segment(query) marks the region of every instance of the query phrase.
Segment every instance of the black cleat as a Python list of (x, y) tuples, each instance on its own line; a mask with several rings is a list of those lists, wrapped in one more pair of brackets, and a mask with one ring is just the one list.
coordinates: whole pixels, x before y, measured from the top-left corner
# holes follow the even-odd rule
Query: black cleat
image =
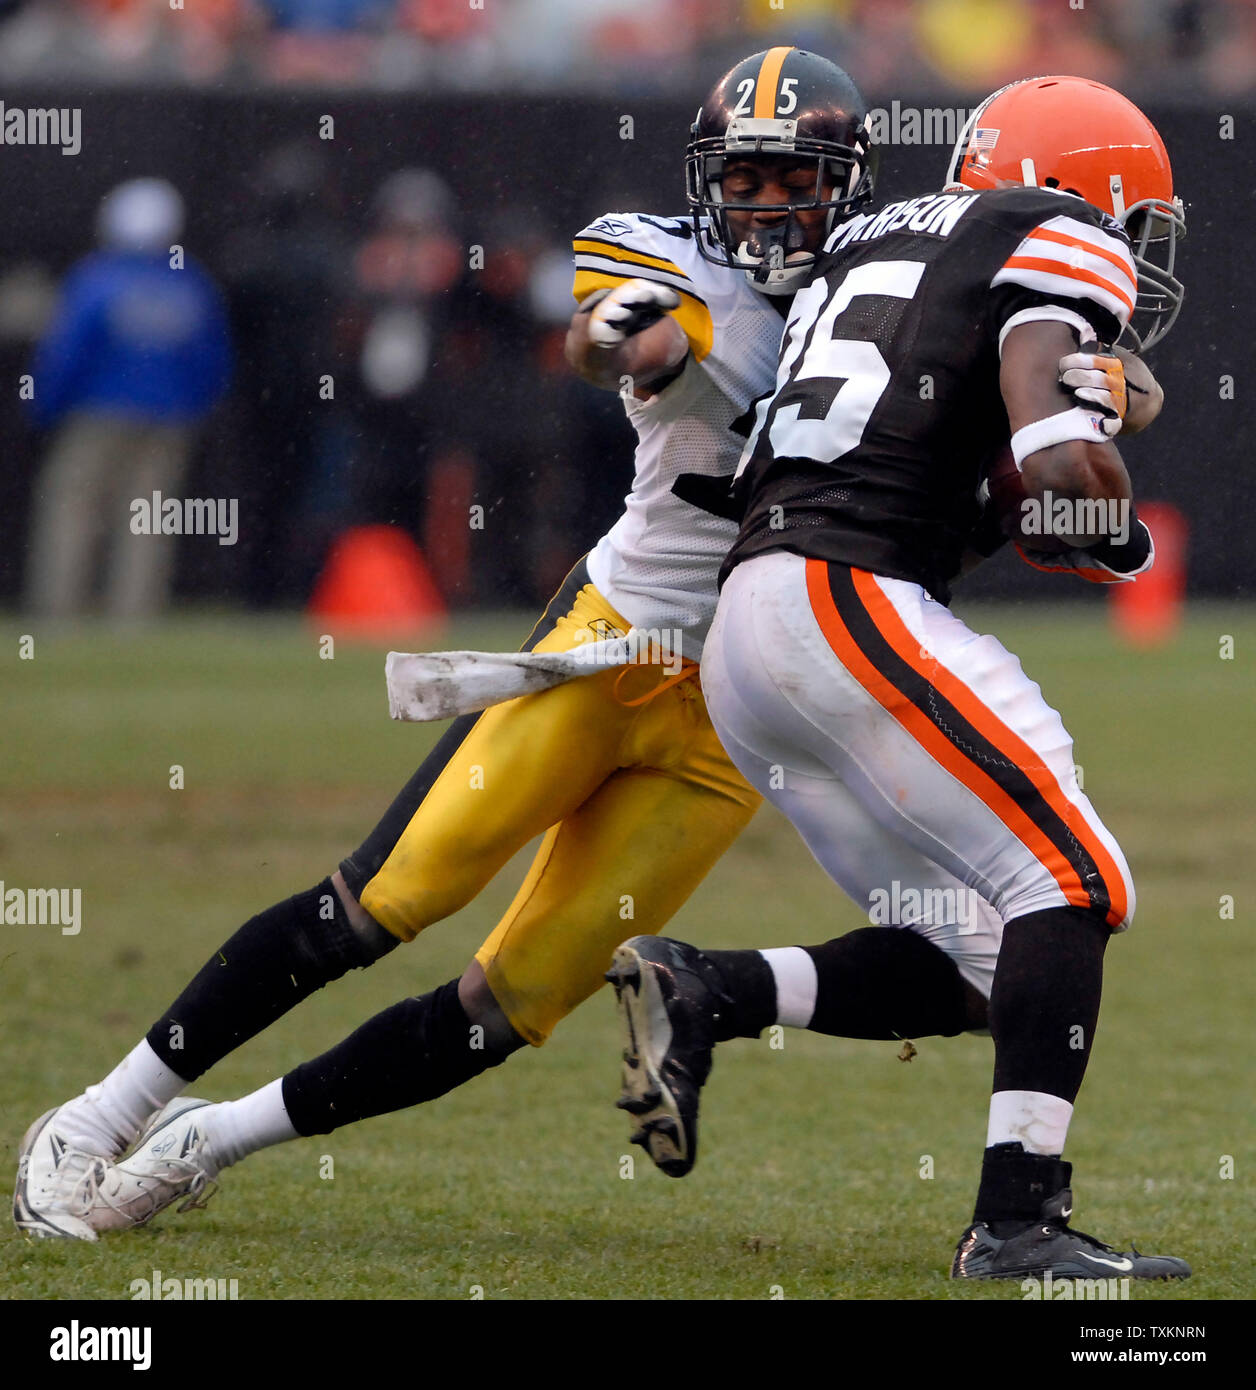
[(696, 1156), (699, 1093), (711, 1070), (716, 1023), (721, 1005), (727, 1002), (716, 969), (695, 947), (667, 938), (636, 936), (617, 948), (605, 978), (614, 985), (625, 1034), (621, 1095), (616, 1104), (640, 1121), (631, 1141), (643, 1145), (656, 1165), (668, 1176), (683, 1177), (693, 1168)]
[(951, 1269), (951, 1277), (979, 1279), (1018, 1278), (1050, 1274), (1055, 1279), (1123, 1277), (1162, 1280), (1190, 1277), (1191, 1269), (1185, 1261), (1173, 1256), (1147, 1256), (1133, 1249), (1124, 1254), (1086, 1234), (1072, 1229), (1065, 1223), (1072, 1214), (1072, 1192), (1066, 1187), (1043, 1203), (1039, 1221), (1003, 1239), (996, 1237), (987, 1223), (976, 1223), (965, 1232), (957, 1247)]

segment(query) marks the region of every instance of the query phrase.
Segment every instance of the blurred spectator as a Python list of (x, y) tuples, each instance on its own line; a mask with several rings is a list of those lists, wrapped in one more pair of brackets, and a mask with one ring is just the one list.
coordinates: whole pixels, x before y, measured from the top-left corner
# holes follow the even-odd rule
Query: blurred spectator
[(974, 89), (988, 88), (1004, 80), (1008, 73), (1026, 71), (1032, 28), (1030, 7), (1026, 0), (925, 0), (916, 7), (917, 38), (922, 51), (939, 73), (951, 84)]
[(260, 0), (261, 8), (269, 14), (275, 27), (279, 29), (313, 32), (348, 31), (365, 27), (374, 27), (376, 23), (386, 19), (392, 6), (392, 0)]
[(397, 8), (397, 21), (400, 27), (412, 31), (432, 43), (453, 42), (485, 32), (488, 28), (483, 10), (474, 10), (466, 0), (399, 0)]
[(730, 61), (768, 43), (793, 43), (822, 51), (854, 72), (869, 95), (889, 96), (910, 88), (980, 88), (1029, 71), (1077, 71), (1140, 89), (1250, 91), (1256, 82), (1252, 0), (1100, 0), (1074, 5), (1065, 0), (484, 0), (482, 7), (469, 0), (195, 0), (173, 9), (163, 0), (29, 0), (8, 18), (0, 0), (0, 77), (15, 79), (91, 73), (113, 82), (162, 75), (201, 83), (223, 72), (268, 84), (317, 82), (321, 85), (476, 90), (546, 89), (571, 91), (686, 92), (710, 82), (709, 60)]
[(565, 245), (559, 253), (564, 265), (556, 295), (552, 272), (546, 284), (544, 265), (555, 248), (551, 236), (525, 204), (498, 210), (483, 226), (483, 265), (471, 275), (472, 293), (457, 325), (452, 346), (460, 375), (472, 389), (459, 425), (475, 460), (475, 501), (486, 507), (485, 528), (470, 550), (479, 598), (499, 602), (515, 592), (536, 599), (553, 591), (571, 565), (571, 532), (579, 533), (589, 476), (599, 471), (575, 428), (571, 383), (575, 380), (562, 357), (561, 344), (573, 305), (570, 295), (571, 261)]
[(186, 471), (194, 430), (226, 389), (230, 352), (223, 305), (211, 278), (175, 246), (183, 225), (183, 203), (175, 188), (161, 179), (136, 179), (115, 187), (100, 206), (97, 228), (101, 248), (70, 271), (52, 321), (34, 354), (32, 413), (37, 424), (55, 430), (35, 492), (27, 576), (27, 605), (38, 616), (63, 617), (81, 613), (87, 602), (102, 541), (107, 543), (106, 610), (117, 619), (143, 618), (161, 610), (169, 593), (174, 537), (131, 533), (132, 500), (177, 496)]
[[(397, 523), (421, 540), (429, 507), (432, 465), (461, 443), (460, 425), (473, 384), (453, 368), (450, 334), (464, 290), (468, 253), (455, 229), (457, 210), (450, 187), (431, 170), (410, 167), (389, 175), (377, 189), (372, 210), (373, 226), (352, 254), (354, 310), (358, 323), (351, 406), (361, 432), (353, 469), (350, 519), (357, 524)], [(447, 594), (450, 576), (441, 575)], [(466, 530), (465, 510), (458, 523)]]
[(232, 335), (238, 351), (236, 439), (232, 454), (243, 522), (235, 563), (248, 601), (255, 606), (300, 604), (307, 595), (335, 522), (346, 506), (349, 434), (344, 403), (319, 398), (320, 378), (343, 379), (338, 313), (348, 293), (349, 242), (339, 227), (338, 211), (324, 151), (311, 141), (283, 144), (265, 155), (241, 192), (237, 224), (222, 253), (221, 268), (230, 307)]

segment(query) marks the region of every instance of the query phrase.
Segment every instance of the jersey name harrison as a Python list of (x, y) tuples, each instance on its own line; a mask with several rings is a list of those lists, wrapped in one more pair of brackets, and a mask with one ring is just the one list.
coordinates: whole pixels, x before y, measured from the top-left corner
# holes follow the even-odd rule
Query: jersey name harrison
[(858, 242), (864, 242), (895, 231), (906, 230), (918, 234), (928, 234), (945, 237), (951, 233), (958, 222), (977, 200), (980, 195), (974, 192), (965, 195), (943, 194), (924, 195), (890, 204), (875, 214), (865, 214), (837, 230), (827, 243), (826, 251), (833, 252)]

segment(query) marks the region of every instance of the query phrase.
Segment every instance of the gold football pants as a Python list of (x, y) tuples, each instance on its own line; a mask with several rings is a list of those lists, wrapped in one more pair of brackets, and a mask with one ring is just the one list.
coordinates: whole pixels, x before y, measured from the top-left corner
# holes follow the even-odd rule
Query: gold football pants
[[(726, 757), (710, 722), (694, 665), (674, 681), (656, 664), (604, 671), (493, 707), (447, 738), (443, 766), (427, 787), (417, 773), (409, 799), (418, 803), (402, 827), (394, 806), (394, 844), (370, 878), (358, 867), (359, 890), (345, 862), (346, 878), (371, 916), (405, 942), (470, 902), (510, 858), (539, 833), (545, 837), (511, 906), (476, 955), (496, 999), (515, 1030), (532, 1044), (543, 1044), (559, 1020), (598, 988), (616, 946), (630, 935), (659, 933), (747, 823), (761, 799)], [(580, 564), (544, 617), (528, 648), (539, 652), (571, 649), (587, 628), (600, 638), (629, 627), (592, 585)]]

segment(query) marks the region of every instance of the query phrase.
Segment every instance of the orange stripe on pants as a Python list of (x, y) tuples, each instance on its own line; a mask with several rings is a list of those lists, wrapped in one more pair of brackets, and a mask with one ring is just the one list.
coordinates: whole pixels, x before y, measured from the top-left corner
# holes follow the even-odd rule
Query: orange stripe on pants
[[(852, 675), (936, 761), (979, 798), (1035, 856), (1051, 874), (1069, 904), (1089, 909), (1092, 900), (1073, 865), (1010, 793), (997, 780), (960, 752), (941, 730), (869, 660), (843, 622), (829, 589), (827, 563), (809, 558), (806, 570), (808, 592), (813, 612), (828, 643)], [(853, 585), (872, 623), (897, 656), (949, 701), (983, 737), (1019, 768), (1093, 859), (1110, 893), (1109, 925), (1119, 926), (1127, 910), (1124, 880), (1108, 852), (1065, 796), (1044, 761), (994, 714), (966, 685), (934, 659), (927, 670), (919, 655), (920, 646), (870, 572), (851, 569)]]

